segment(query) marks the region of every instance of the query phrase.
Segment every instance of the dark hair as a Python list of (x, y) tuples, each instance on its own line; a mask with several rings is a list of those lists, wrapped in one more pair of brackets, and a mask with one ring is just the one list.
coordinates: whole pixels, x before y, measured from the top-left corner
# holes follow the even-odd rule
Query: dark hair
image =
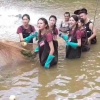
[(74, 14), (79, 15), (80, 9), (76, 10), (75, 9)]
[(46, 29), (49, 29), (48, 21), (44, 18), (42, 17), (41, 19), (40, 17), (38, 21), (41, 20), (47, 25)]
[(24, 17), (27, 17), (30, 21), (30, 16), (28, 14), (24, 14), (22, 17), (22, 21)]
[[(57, 17), (55, 15), (51, 15), (49, 18), (49, 21), (52, 17), (53, 18), (57, 21)], [(56, 22), (53, 27), (53, 34), (56, 34), (56, 30), (55, 32), (56, 28)]]
[(72, 15), (71, 17), (77, 22), (78, 22), (78, 18), (79, 19), (77, 15)]
[(81, 10), (80, 8), (79, 14), (83, 13), (88, 14), (87, 11), (87, 9), (86, 8), (82, 8)]
[(77, 19), (84, 25), (85, 23), (84, 19), (82, 18)]
[(50, 18), (54, 18), (57, 22), (57, 17), (55, 15), (51, 15), (49, 18), (50, 21)]
[(70, 13), (69, 12), (65, 12), (64, 15), (67, 14), (69, 15), (70, 18)]
[[(79, 19), (77, 15), (72, 15), (71, 17), (77, 22), (78, 22), (78, 18)], [(73, 33), (74, 36), (76, 36), (76, 32), (78, 28), (78, 23), (77, 23)]]
[[(41, 17), (41, 19), (40, 17), (38, 21), (41, 20), (48, 26), (46, 28), (48, 32), (49, 28), (48, 22), (45, 18)], [(39, 31), (39, 41), (41, 37), (41, 31)]]

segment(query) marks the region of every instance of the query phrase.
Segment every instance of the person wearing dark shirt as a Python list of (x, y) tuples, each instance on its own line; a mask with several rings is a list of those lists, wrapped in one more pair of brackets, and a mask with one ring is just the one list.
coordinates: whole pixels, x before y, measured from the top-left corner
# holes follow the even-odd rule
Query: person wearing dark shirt
[[(56, 28), (56, 24), (57, 20), (56, 16), (52, 15), (49, 17), (49, 30), (51, 31), (53, 38), (54, 49), (55, 47), (56, 49), (55, 48), (56, 52), (55, 51), (56, 55), (56, 59), (58, 62), (58, 40), (57, 42), (58, 29)], [(23, 39), (25, 40), (25, 42), (29, 43), (32, 39), (38, 36), (38, 32), (36, 36), (36, 33), (32, 35), (27, 37), (28, 38)], [(39, 47), (37, 47), (32, 55), (33, 55), (33, 58), (35, 58), (39, 51)]]
[(71, 29), (69, 33), (69, 35), (60, 34), (60, 38), (61, 36), (66, 42), (66, 58), (70, 59), (74, 59), (82, 57), (81, 56), (81, 32), (78, 28), (78, 16), (76, 15), (72, 15), (69, 20), (69, 25)]
[(52, 32), (54, 41), (55, 40), (57, 40), (58, 30), (56, 27), (57, 17), (55, 15), (51, 15), (49, 18), (49, 28)]
[(39, 49), (39, 57), (41, 65), (45, 67), (47, 69), (51, 67), (52, 66), (57, 64), (56, 56), (57, 58), (57, 56), (55, 52), (57, 51), (54, 45), (53, 36), (52, 32), (51, 31), (50, 29), (49, 31), (49, 26), (47, 20), (44, 18), (40, 18), (38, 21), (39, 35), (39, 39), (38, 43)]
[[(30, 16), (28, 14), (24, 14), (22, 17), (23, 25), (22, 24), (19, 28), (18, 26), (17, 33), (18, 34), (19, 34), (20, 41), (23, 42), (24, 38), (28, 37), (29, 35), (34, 34), (35, 30), (34, 26), (33, 26), (29, 24), (30, 20)], [(31, 39), (30, 43), (34, 42), (32, 41)]]
[(58, 29), (56, 27), (57, 17), (55, 15), (51, 15), (49, 18), (49, 28), (52, 32), (53, 38), (53, 43), (56, 51), (55, 52), (56, 58), (56, 62), (58, 62), (58, 43), (57, 39), (58, 33)]
[(55, 42), (57, 42), (53, 39), (54, 35), (52, 31), (50, 30), (52, 29), (49, 29), (48, 21), (44, 18), (40, 18), (38, 21), (38, 24), (37, 24), (39, 31), (40, 32), (36, 33), (30, 37), (24, 39), (25, 42), (29, 42), (30, 39), (36, 37), (38, 37), (38, 46), (35, 50), (36, 55), (38, 52), (39, 54), (39, 58), (41, 65), (45, 67), (47, 69), (48, 69), (52, 66), (57, 64), (58, 60), (58, 53), (55, 52), (58, 52), (58, 49)]
[(83, 8), (81, 9), (80, 9), (79, 13), (78, 13), (81, 19), (82, 18), (83, 18), (85, 22), (85, 25), (88, 39), (88, 43), (91, 44), (96, 44), (97, 43), (96, 34), (97, 36), (96, 32), (96, 28), (95, 30), (94, 25), (90, 19), (89, 20), (87, 9)]
[(78, 21), (78, 28), (81, 32), (81, 42), (82, 52), (85, 52), (90, 50), (90, 47), (88, 41), (87, 32), (86, 32), (84, 20), (81, 18), (79, 18)]

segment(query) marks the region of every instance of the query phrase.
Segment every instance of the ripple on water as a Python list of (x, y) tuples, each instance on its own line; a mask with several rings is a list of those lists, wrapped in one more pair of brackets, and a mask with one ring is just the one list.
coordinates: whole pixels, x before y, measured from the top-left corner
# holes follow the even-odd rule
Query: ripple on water
[(85, 97), (82, 99), (80, 100), (100, 100), (100, 94), (98, 93), (93, 93), (91, 96)]
[[(50, 69), (50, 72), (48, 71), (45, 72), (45, 69), (41, 68), (40, 69), (34, 68), (29, 71), (25, 72), (24, 70), (20, 71), (23, 72), (17, 76), (17, 75), (13, 76), (13, 75), (7, 78), (0, 76), (0, 100), (8, 100), (8, 97), (13, 94), (17, 96), (18, 100), (38, 100), (36, 97), (42, 97), (42, 99), (38, 99), (41, 100), (51, 100), (51, 98), (54, 97), (52, 100), (96, 100), (100, 100), (100, 52), (98, 52), (100, 47), (99, 45), (99, 38), (98, 39), (98, 44), (91, 49), (87, 54), (82, 55), (82, 59), (78, 59), (77, 62), (68, 60), (64, 60), (65, 56), (65, 49), (64, 42), (61, 42), (62, 40), (60, 42), (61, 46), (59, 48), (59, 57), (58, 68), (52, 69)], [(22, 15), (27, 12), (31, 17), (31, 22), (29, 22), (33, 25), (37, 25), (37, 21), (42, 15), (42, 17), (46, 17), (48, 19), (49, 15), (54, 14), (57, 16), (58, 20), (57, 24), (59, 24), (63, 17), (63, 13), (67, 10), (68, 12), (68, 10), (72, 13), (74, 12), (73, 11), (81, 7), (86, 7), (89, 11), (90, 16), (93, 18), (94, 16), (96, 2), (95, 1), (97, 0), (44, 0), (17, 0), (17, 3), (16, 0), (1, 0), (0, 3), (0, 20), (1, 18), (0, 22), (0, 39), (5, 39), (13, 41), (19, 41), (19, 37), (16, 33), (16, 28), (22, 24), (21, 18), (22, 17), (18, 15)], [(96, 22), (99, 27), (100, 25), (99, 16)], [(100, 13), (100, 9), (98, 6), (98, 10), (97, 14), (99, 15)], [(20, 68), (15, 67), (15, 71)], [(51, 74), (47, 76), (46, 72)], [(24, 67), (28, 67), (26, 64)], [(40, 70), (40, 75), (38, 74), (39, 72)], [(38, 65), (33, 65), (36, 66)]]
[(38, 78), (38, 69), (33, 69), (33, 70), (22, 74), (22, 75), (17, 76), (13, 78), (12, 77), (11, 84), (12, 85), (11, 88), (9, 90), (1, 91), (0, 90), (0, 95), (2, 99), (6, 99), (5, 98), (7, 99), (11, 94), (18, 95), (16, 96), (22, 100), (35, 100), (39, 94), (38, 93), (39, 88), (43, 86), (39, 83)]
[[(86, 87), (82, 90), (76, 91), (75, 93), (71, 93), (67, 90), (65, 90), (53, 89), (50, 93), (49, 91), (46, 97), (48, 97), (54, 95), (55, 95), (55, 99), (58, 100), (69, 100), (71, 99), (75, 100), (79, 100), (75, 98), (82, 97), (89, 94), (92, 90), (91, 88), (86, 88)], [(63, 95), (65, 96), (62, 96)]]
[(69, 81), (73, 80), (69, 77), (65, 76), (62, 76), (61, 74), (57, 76), (56, 79), (46, 85), (46, 87), (49, 87), (58, 86), (56, 85), (61, 86), (65, 86), (69, 83), (71, 82)]
[(100, 78), (99, 76), (96, 80), (95, 78), (95, 81), (100, 83)]

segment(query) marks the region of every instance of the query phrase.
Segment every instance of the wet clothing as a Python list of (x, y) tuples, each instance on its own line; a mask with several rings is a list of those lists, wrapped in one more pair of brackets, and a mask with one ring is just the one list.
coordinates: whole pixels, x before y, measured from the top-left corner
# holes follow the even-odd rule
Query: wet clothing
[[(92, 29), (89, 29), (90, 22), (91, 23), (93, 22), (90, 21), (86, 24), (85, 25), (86, 30), (88, 39), (93, 33), (91, 30)], [(96, 36), (91, 40), (91, 44), (96, 44), (97, 42)]]
[(57, 40), (58, 30), (56, 27), (53, 31), (52, 29), (53, 40)]
[(58, 29), (56, 28), (52, 31), (53, 39), (54, 48), (55, 50), (54, 55), (56, 55), (55, 60), (57, 63), (58, 61), (58, 41), (57, 41)]
[[(81, 47), (78, 47), (75, 49), (70, 46), (66, 46), (66, 58), (73, 59), (82, 57), (81, 56)], [(70, 37), (69, 41), (75, 43), (77, 43), (77, 39), (81, 39), (81, 31), (79, 30), (75, 31), (77, 32), (72, 31), (71, 30), (70, 35), (69, 39)]]
[(81, 39), (82, 51), (83, 52), (89, 51), (90, 49), (88, 42), (88, 40), (87, 33), (85, 29), (80, 30), (81, 32)]
[(69, 23), (67, 22), (62, 21), (60, 25), (59, 31), (64, 32), (62, 33), (67, 33), (69, 30)]
[(58, 35), (58, 29), (56, 27), (53, 31), (52, 29), (52, 33), (55, 35)]
[(44, 35), (43, 36), (41, 35), (40, 34), (38, 44), (40, 49), (39, 52), (39, 57), (41, 65), (44, 66), (49, 55), (50, 51), (49, 42), (53, 41), (54, 48), (54, 52), (53, 56), (55, 56), (52, 62), (51, 62), (50, 66), (55, 65), (57, 64), (58, 60), (58, 42), (53, 40), (53, 34), (51, 33), (49, 33)]
[(60, 25), (60, 27), (68, 27), (69, 26), (68, 22), (66, 22), (62, 21)]
[[(23, 34), (23, 38), (24, 38), (28, 37), (31, 33), (35, 32), (35, 30), (34, 26), (31, 25), (30, 24), (28, 29), (26, 29), (22, 26), (20, 26), (17, 30), (17, 34), (23, 33), (21, 34)], [(32, 40), (31, 43), (33, 42)]]

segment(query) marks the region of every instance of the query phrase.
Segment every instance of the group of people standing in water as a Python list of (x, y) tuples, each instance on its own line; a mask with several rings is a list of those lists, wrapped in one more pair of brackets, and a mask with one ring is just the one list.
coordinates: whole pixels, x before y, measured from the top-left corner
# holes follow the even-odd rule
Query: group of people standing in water
[(65, 12), (64, 15), (64, 21), (62, 21), (59, 28), (56, 27), (57, 19), (58, 18), (54, 15), (51, 15), (49, 18), (49, 22), (44, 18), (40, 18), (37, 23), (38, 29), (38, 31), (35, 30), (34, 26), (33, 26), (29, 24), (30, 18), (31, 17), (27, 14), (24, 14), (22, 18), (23, 22), (23, 25), (18, 28), (17, 33), (18, 33), (20, 38), (20, 42), (33, 43), (33, 39), (35, 38), (38, 40), (37, 45), (38, 43), (38, 47), (35, 50), (33, 54), (34, 55), (39, 54), (39, 58), (41, 65), (48, 69), (52, 66), (57, 64), (58, 60), (58, 42), (57, 38), (58, 36), (62, 38), (66, 43), (66, 58), (70, 59), (74, 59), (79, 58), (81, 57), (81, 53), (84, 52), (89, 51), (90, 49), (90, 45), (92, 44), (96, 44), (97, 42), (96, 35), (96, 31), (93, 23), (88, 17), (87, 9), (83, 8), (82, 9), (76, 10), (72, 16), (71, 17), (69, 12)]

